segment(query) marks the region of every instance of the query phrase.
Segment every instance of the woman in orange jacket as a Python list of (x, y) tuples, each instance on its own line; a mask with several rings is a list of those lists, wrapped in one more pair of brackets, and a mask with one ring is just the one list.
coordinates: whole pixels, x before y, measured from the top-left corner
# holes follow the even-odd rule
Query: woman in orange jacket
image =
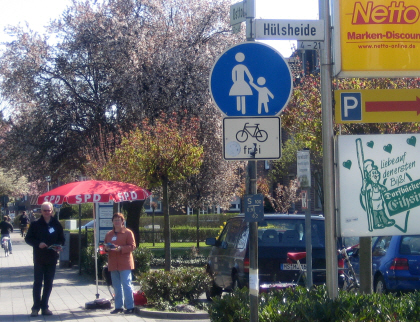
[[(113, 225), (113, 229), (106, 234), (104, 241), (105, 245), (105, 249), (108, 253), (108, 269), (111, 274), (112, 283), (115, 293), (115, 309), (109, 313), (113, 314), (120, 313), (130, 314), (134, 313), (134, 303), (132, 285), (132, 277), (131, 272), (134, 268), (134, 261), (132, 253), (136, 247), (134, 235), (132, 231), (125, 227), (123, 214), (119, 213), (115, 213), (112, 218)], [(127, 308), (124, 312), (123, 307)]]

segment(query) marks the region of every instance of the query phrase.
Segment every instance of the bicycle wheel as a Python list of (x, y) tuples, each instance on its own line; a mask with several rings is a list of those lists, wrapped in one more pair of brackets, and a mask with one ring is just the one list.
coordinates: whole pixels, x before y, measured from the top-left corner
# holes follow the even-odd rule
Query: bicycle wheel
[(349, 292), (353, 293), (357, 293), (358, 292), (359, 286), (357, 282), (352, 278), (349, 276), (345, 276), (345, 280), (343, 288), (343, 290)]
[(248, 137), (248, 133), (246, 131), (242, 130), (241, 130), (237, 132), (236, 137), (237, 141), (242, 143), (246, 141), (247, 141)]
[(268, 136), (267, 132), (263, 130), (259, 130), (256, 134), (256, 137), (257, 141), (261, 142), (265, 142), (267, 140)]

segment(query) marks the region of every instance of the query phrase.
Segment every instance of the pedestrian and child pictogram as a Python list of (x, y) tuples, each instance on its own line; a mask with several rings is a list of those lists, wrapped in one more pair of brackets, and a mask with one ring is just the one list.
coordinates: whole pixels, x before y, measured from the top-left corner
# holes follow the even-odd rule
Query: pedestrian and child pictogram
[(271, 47), (262, 43), (250, 42), (246, 42), (230, 48), (223, 53), (217, 60), (212, 70), (210, 77), (210, 88), (213, 99), (222, 112), (228, 116), (274, 116), (279, 114), (289, 101), (293, 86), (291, 73), (288, 65), (280, 53)]

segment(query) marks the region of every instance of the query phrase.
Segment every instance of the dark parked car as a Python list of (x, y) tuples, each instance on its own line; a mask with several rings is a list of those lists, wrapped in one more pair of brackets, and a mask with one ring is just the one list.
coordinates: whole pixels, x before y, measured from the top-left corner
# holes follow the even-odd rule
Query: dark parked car
[[(260, 284), (283, 283), (296, 282), (299, 275), (298, 266), (287, 262), (287, 252), (301, 252), (306, 251), (305, 242), (305, 215), (299, 215), (273, 214), (275, 215), (264, 215), (264, 221), (258, 223), (258, 258), (259, 280)], [(229, 220), (218, 238), (208, 238), (205, 244), (213, 246), (208, 260), (207, 271), (213, 278), (213, 286), (207, 297), (220, 295), (223, 290), (229, 291), (237, 287), (248, 286), (249, 274), (249, 226), (242, 214)], [(325, 235), (324, 216), (312, 216), (311, 225), (313, 256), (312, 265), (314, 269), (325, 269)], [(313, 273), (313, 284), (320, 284), (325, 283), (325, 271)], [(304, 258), (302, 263), (306, 263)]]
[[(374, 291), (378, 293), (411, 291), (420, 290), (420, 235), (397, 235), (395, 236), (386, 236), (374, 237), (372, 243), (372, 265), (373, 283)], [(359, 259), (356, 257), (351, 259), (353, 265), (357, 273), (359, 273)]]

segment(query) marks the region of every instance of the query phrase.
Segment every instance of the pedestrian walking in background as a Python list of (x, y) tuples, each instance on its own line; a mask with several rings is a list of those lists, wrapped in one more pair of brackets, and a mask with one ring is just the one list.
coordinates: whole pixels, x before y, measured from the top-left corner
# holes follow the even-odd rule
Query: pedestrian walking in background
[(4, 221), (0, 222), (0, 228), (1, 238), (5, 237), (9, 237), (8, 243), (9, 249), (9, 253), (12, 254), (12, 242), (10, 237), (10, 233), (13, 232), (13, 227), (8, 221), (8, 216), (3, 216), (3, 220)]
[[(115, 213), (112, 218), (113, 225), (113, 229), (106, 234), (104, 241), (105, 245), (105, 249), (108, 253), (108, 269), (111, 274), (112, 283), (115, 293), (115, 309), (109, 313), (113, 314), (120, 313), (130, 314), (134, 313), (134, 302), (132, 284), (132, 276), (131, 272), (134, 268), (134, 261), (132, 253), (136, 247), (134, 235), (132, 231), (125, 227), (124, 221), (124, 217), (122, 213)], [(127, 308), (124, 312), (123, 307)]]
[(29, 217), (27, 216), (25, 211), (23, 211), (23, 212), (19, 219), (20, 223), (21, 234), (21, 238), (22, 236), (23, 238), (26, 233), (27, 228), (30, 221), (29, 222)]
[[(54, 217), (53, 210), (53, 205), (49, 202), (44, 202), (41, 206), (41, 217), (36, 221), (32, 222), (25, 238), (26, 243), (33, 247), (34, 276), (33, 293), (33, 303), (31, 316), (38, 316), (40, 308), (43, 315), (50, 315), (54, 314), (48, 308), (48, 302), (52, 290), (58, 257), (58, 253), (65, 241), (63, 229), (58, 220)], [(42, 297), (41, 296), (42, 284), (43, 288)]]

